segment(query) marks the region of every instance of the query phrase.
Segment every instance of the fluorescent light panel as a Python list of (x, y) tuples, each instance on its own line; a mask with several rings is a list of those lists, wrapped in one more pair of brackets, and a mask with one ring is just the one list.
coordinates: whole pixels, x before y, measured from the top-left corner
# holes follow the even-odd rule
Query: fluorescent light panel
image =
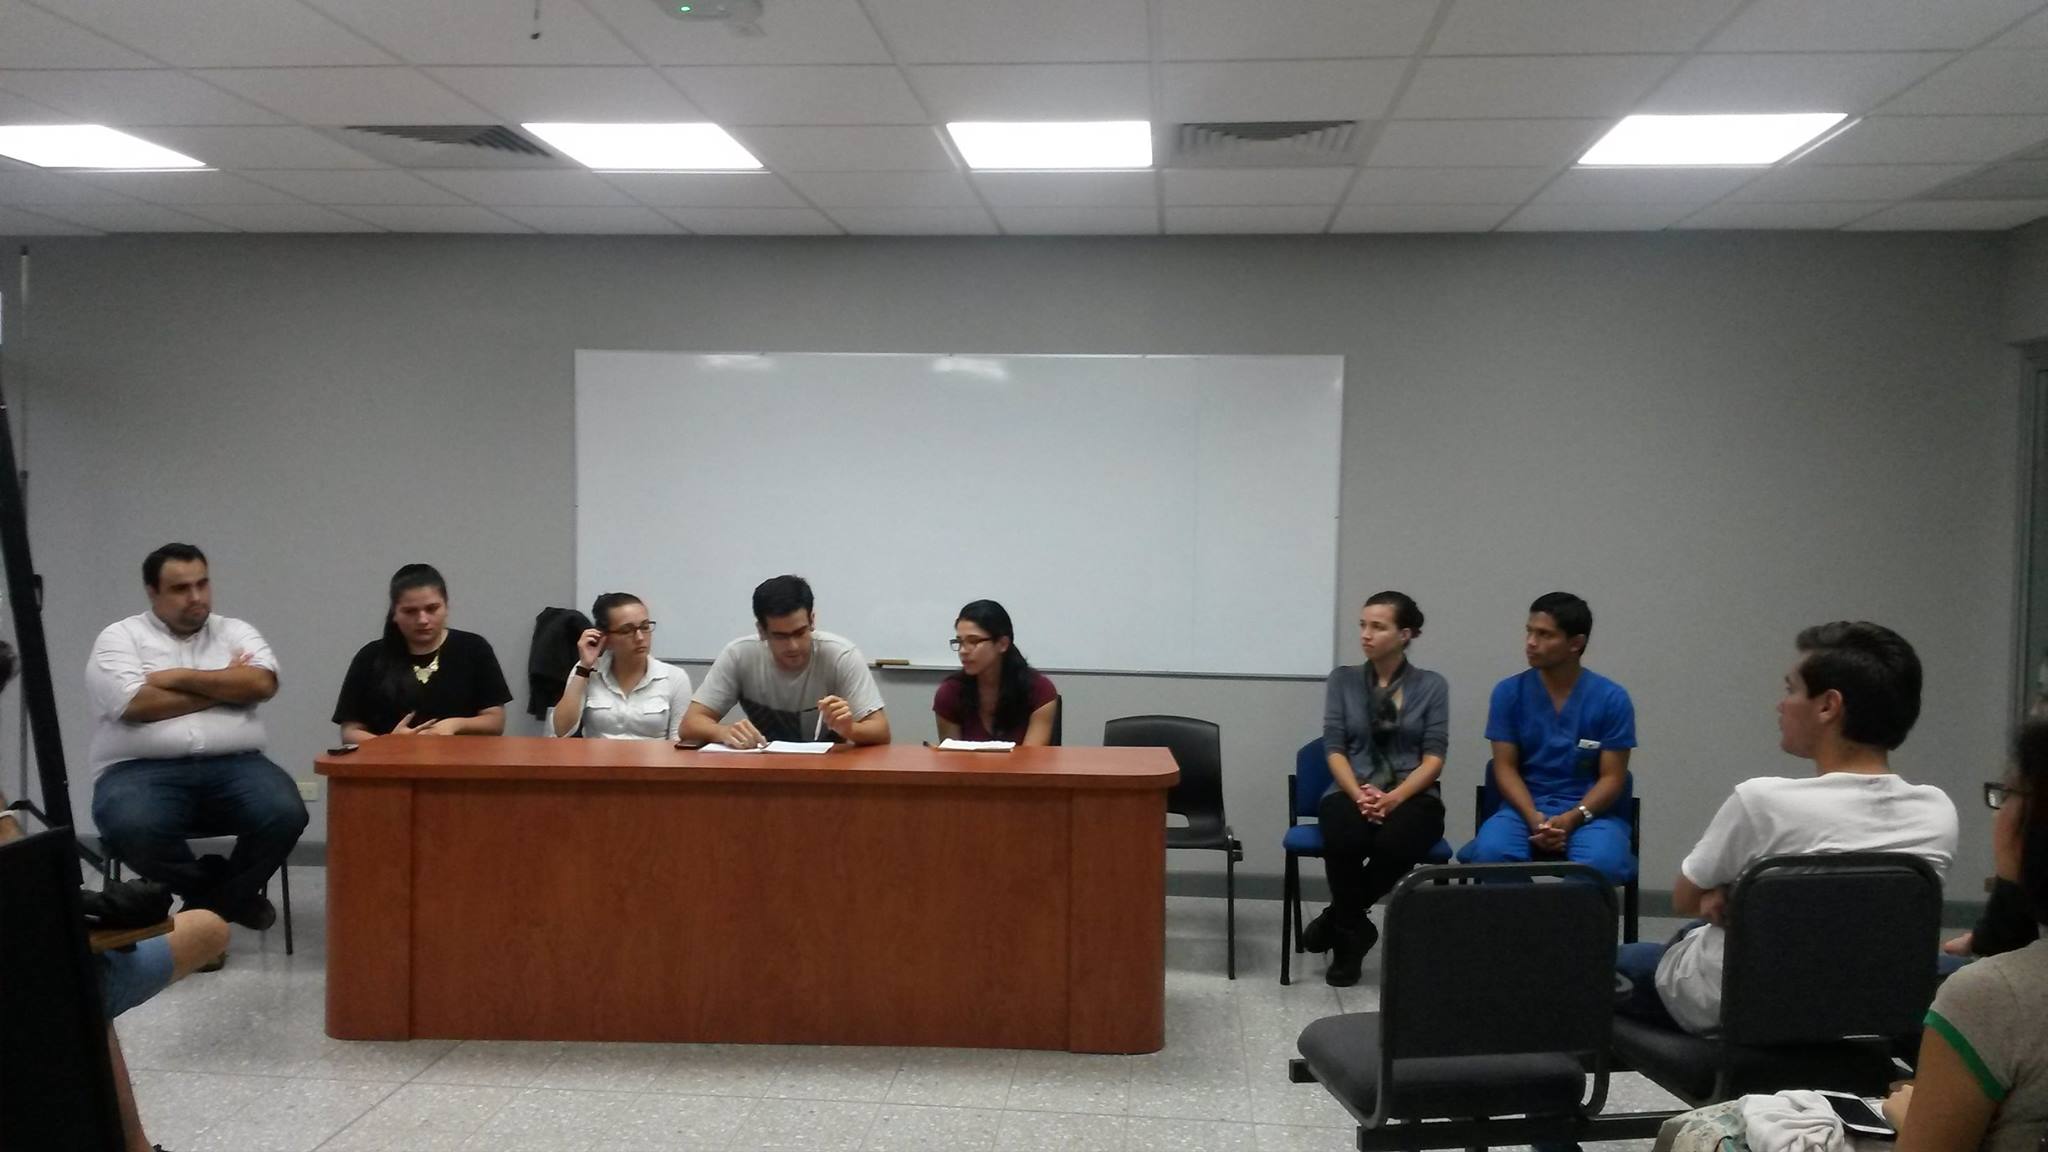
[(649, 171), (759, 170), (764, 166), (723, 128), (711, 123), (525, 123), (522, 127), (587, 167), (600, 170)]
[(1580, 166), (1753, 166), (1773, 164), (1842, 122), (1847, 115), (1833, 112), (1736, 115), (1635, 115), (1626, 117), (1579, 159)]
[(1102, 121), (1094, 122), (952, 122), (946, 128), (969, 166), (979, 170), (1087, 170), (1148, 168), (1152, 162), (1151, 125), (1145, 121)]
[(85, 169), (150, 170), (205, 168), (204, 162), (102, 125), (0, 125), (0, 155), (41, 167)]

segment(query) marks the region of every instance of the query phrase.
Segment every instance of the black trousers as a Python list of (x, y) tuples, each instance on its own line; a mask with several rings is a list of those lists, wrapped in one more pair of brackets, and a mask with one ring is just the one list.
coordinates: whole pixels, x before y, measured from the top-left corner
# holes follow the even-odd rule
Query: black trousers
[(1339, 926), (1349, 928), (1363, 921), (1370, 906), (1386, 895), (1409, 870), (1424, 859), (1443, 834), (1445, 811), (1439, 795), (1425, 792), (1403, 802), (1383, 823), (1374, 823), (1362, 815), (1353, 801), (1340, 790), (1324, 795), (1319, 806), (1319, 820), (1323, 832), (1325, 869), (1332, 896), (1333, 915)]

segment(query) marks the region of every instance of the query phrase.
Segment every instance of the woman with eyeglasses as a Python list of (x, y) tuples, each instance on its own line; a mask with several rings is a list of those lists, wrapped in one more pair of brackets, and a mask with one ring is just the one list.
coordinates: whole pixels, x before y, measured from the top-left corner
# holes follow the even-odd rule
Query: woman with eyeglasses
[(1031, 667), (1015, 644), (1011, 619), (1002, 605), (992, 600), (976, 600), (965, 605), (957, 616), (951, 647), (959, 656), (963, 669), (940, 683), (932, 705), (941, 738), (980, 741), (1008, 741), (1023, 745), (1050, 745), (1058, 703), (1054, 682)]
[[(2037, 939), (2019, 948), (1970, 963), (1942, 983), (1927, 1017), (1913, 1083), (1886, 1100), (1885, 1112), (1899, 1130), (1896, 1152), (2032, 1152), (2048, 1130), (2048, 940)], [(2048, 744), (2048, 721), (2032, 720), (2022, 728), (2016, 742), (2015, 765), (2004, 782), (1986, 787), (1986, 801), (1994, 810), (1994, 854), (1999, 880), (2022, 897), (2034, 924), (2048, 923)]]
[[(1967, 958), (1999, 955), (2033, 943), (2042, 934), (2020, 882), (2016, 845), (2001, 837), (1996, 842), (1996, 867), (1990, 897), (1973, 930), (1944, 943), (1942, 963), (1945, 974), (1959, 967)], [(1984, 784), (1985, 806), (2000, 813), (2011, 803), (2017, 803), (2012, 786), (2004, 781)], [(1994, 817), (1994, 828), (2000, 826)]]
[(333, 715), (344, 743), (359, 743), (382, 735), (501, 735), (505, 724), (504, 705), (513, 698), (491, 645), (482, 635), (448, 628), (449, 597), (444, 577), (430, 565), (415, 563), (399, 568), (389, 582), (389, 604), (382, 637), (359, 650), (347, 671)]
[(578, 637), (578, 660), (550, 717), (550, 731), (557, 737), (576, 735), (599, 738), (676, 740), (691, 697), (691, 683), (686, 671), (650, 657), (655, 626), (639, 597), (615, 591), (596, 597), (591, 613), (595, 626)]
[(1409, 664), (1407, 648), (1422, 632), (1425, 617), (1413, 599), (1399, 591), (1383, 591), (1366, 600), (1359, 619), (1362, 664), (1337, 667), (1327, 680), (1323, 739), (1332, 780), (1318, 808), (1332, 904), (1301, 930), (1303, 945), (1309, 951), (1333, 953), (1325, 982), (1338, 987), (1353, 985), (1361, 975), (1363, 958), (1379, 938), (1368, 912), (1443, 837), (1444, 815), (1438, 780), (1444, 766), (1448, 731), (1448, 687), (1444, 676)]

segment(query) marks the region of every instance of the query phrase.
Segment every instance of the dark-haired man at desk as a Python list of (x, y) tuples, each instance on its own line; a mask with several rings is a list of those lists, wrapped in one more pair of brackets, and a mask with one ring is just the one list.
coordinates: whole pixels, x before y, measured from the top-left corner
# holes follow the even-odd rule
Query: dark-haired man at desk
[[(891, 734), (882, 697), (864, 657), (849, 639), (815, 629), (813, 592), (804, 578), (787, 574), (766, 580), (753, 591), (752, 605), (758, 633), (734, 640), (720, 652), (694, 695), (680, 730), (684, 740), (751, 750), (772, 741), (812, 741), (827, 739), (861, 745), (890, 743)], [(743, 710), (743, 718), (729, 725), (722, 721), (736, 704)]]

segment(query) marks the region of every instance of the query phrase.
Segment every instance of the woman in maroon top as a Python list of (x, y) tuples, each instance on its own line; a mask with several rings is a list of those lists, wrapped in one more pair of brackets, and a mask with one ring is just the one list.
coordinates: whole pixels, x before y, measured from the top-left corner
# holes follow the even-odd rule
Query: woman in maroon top
[(1001, 740), (1027, 745), (1050, 744), (1058, 705), (1056, 688), (1051, 680), (1033, 669), (1015, 645), (1010, 617), (999, 602), (978, 599), (960, 609), (951, 646), (960, 656), (962, 671), (946, 678), (939, 686), (932, 706), (942, 739)]

